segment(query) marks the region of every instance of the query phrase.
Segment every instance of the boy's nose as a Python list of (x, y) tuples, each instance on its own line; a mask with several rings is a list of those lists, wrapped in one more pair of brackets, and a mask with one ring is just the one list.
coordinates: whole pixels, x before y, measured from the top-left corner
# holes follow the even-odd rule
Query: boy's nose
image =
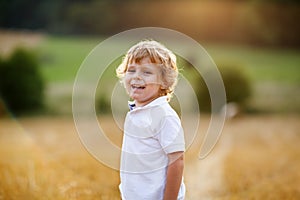
[(136, 79), (141, 80), (142, 79), (140, 73), (136, 72), (138, 73), (135, 73), (133, 78)]

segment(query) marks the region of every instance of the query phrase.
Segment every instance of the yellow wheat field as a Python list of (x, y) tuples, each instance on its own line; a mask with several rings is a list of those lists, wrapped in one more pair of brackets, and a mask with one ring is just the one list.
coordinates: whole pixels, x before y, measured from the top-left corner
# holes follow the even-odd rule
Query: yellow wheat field
[(231, 148), (230, 152), (226, 157), (224, 164), (224, 181), (226, 184), (226, 195), (221, 199), (250, 199), (295, 200), (300, 199), (300, 124), (299, 116), (274, 116), (272, 117), (252, 117), (244, 119), (239, 119), (228, 124), (224, 130), (225, 134), (230, 134), (231, 142)]
[[(222, 137), (213, 151), (205, 160), (197, 160), (200, 141), (196, 141), (186, 153), (185, 180), (187, 187), (187, 199), (300, 199), (300, 150), (299, 146), (300, 140), (300, 129), (299, 116), (255, 116), (249, 117), (245, 116), (226, 122)], [(89, 154), (80, 142), (72, 118), (56, 118), (35, 118), (22, 118), (17, 120), (9, 119), (0, 119), (0, 199), (53, 199), (57, 200), (74, 199), (99, 199), (108, 200), (120, 199), (118, 190), (119, 178), (118, 172), (100, 163)], [(112, 119), (105, 118), (101, 120), (103, 127), (110, 131), (109, 138), (116, 143), (121, 143), (121, 134), (119, 129), (115, 127)], [(207, 129), (209, 119), (204, 117), (200, 129)]]

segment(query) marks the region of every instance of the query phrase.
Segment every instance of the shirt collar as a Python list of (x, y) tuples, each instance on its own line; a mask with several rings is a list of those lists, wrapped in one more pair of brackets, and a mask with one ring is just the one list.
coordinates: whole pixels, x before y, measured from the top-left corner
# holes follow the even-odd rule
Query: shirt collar
[(128, 101), (128, 106), (130, 111), (133, 111), (131, 110), (135, 109), (136, 106), (135, 101)]
[(145, 109), (156, 106), (161, 105), (169, 101), (167, 101), (167, 96), (162, 96), (157, 98), (156, 99), (149, 103), (144, 106), (140, 107), (136, 107), (135, 101), (128, 101), (128, 104), (130, 111), (140, 110)]

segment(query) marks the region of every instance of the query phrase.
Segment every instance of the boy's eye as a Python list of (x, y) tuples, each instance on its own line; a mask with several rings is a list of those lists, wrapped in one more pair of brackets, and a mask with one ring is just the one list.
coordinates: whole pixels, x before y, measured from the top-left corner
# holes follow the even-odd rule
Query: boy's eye
[(131, 73), (136, 71), (134, 70), (136, 69), (128, 69), (127, 72), (131, 72)]
[(143, 72), (146, 74), (152, 74), (152, 72), (148, 71)]

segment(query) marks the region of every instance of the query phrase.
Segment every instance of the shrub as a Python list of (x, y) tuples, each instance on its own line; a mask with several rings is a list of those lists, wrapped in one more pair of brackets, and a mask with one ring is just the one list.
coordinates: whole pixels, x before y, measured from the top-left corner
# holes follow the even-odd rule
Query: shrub
[[(251, 93), (251, 86), (250, 81), (248, 77), (241, 67), (230, 65), (224, 65), (219, 67), (218, 68), (223, 80), (224, 85), (226, 94), (226, 99), (227, 103), (233, 102), (237, 104), (242, 107), (246, 107), (246, 100), (250, 97)], [(197, 94), (199, 104), (201, 111), (211, 111), (211, 104), (209, 92), (207, 87), (203, 79), (199, 75), (197, 78), (196, 84), (194, 87)]]
[(96, 98), (96, 112), (100, 114), (107, 114), (111, 111), (111, 107), (110, 100), (106, 94), (100, 94), (99, 97)]
[(20, 114), (26, 112), (30, 112), (38, 109), (43, 106), (44, 88), (44, 82), (40, 72), (36, 57), (31, 53), (24, 49), (16, 49), (8, 60), (1, 62), (0, 69), (0, 95), (3, 100), (8, 108), (15, 114)]
[(251, 93), (251, 90), (250, 81), (248, 77), (241, 67), (231, 66), (223, 66), (219, 68), (222, 76), (225, 87), (227, 99), (227, 102), (234, 102), (238, 103), (242, 105), (246, 103), (246, 100), (250, 97)]
[[(5, 105), (2, 99), (1, 90), (1, 89), (0, 88), (0, 113), (0, 117), (5, 115), (6, 114)], [(0, 84), (1, 82), (1, 79), (2, 81), (1, 76), (2, 72), (1, 70), (3, 67), (5, 63), (4, 62), (1, 57), (0, 59)], [(1, 83), (0, 86), (0, 87), (1, 88)]]

